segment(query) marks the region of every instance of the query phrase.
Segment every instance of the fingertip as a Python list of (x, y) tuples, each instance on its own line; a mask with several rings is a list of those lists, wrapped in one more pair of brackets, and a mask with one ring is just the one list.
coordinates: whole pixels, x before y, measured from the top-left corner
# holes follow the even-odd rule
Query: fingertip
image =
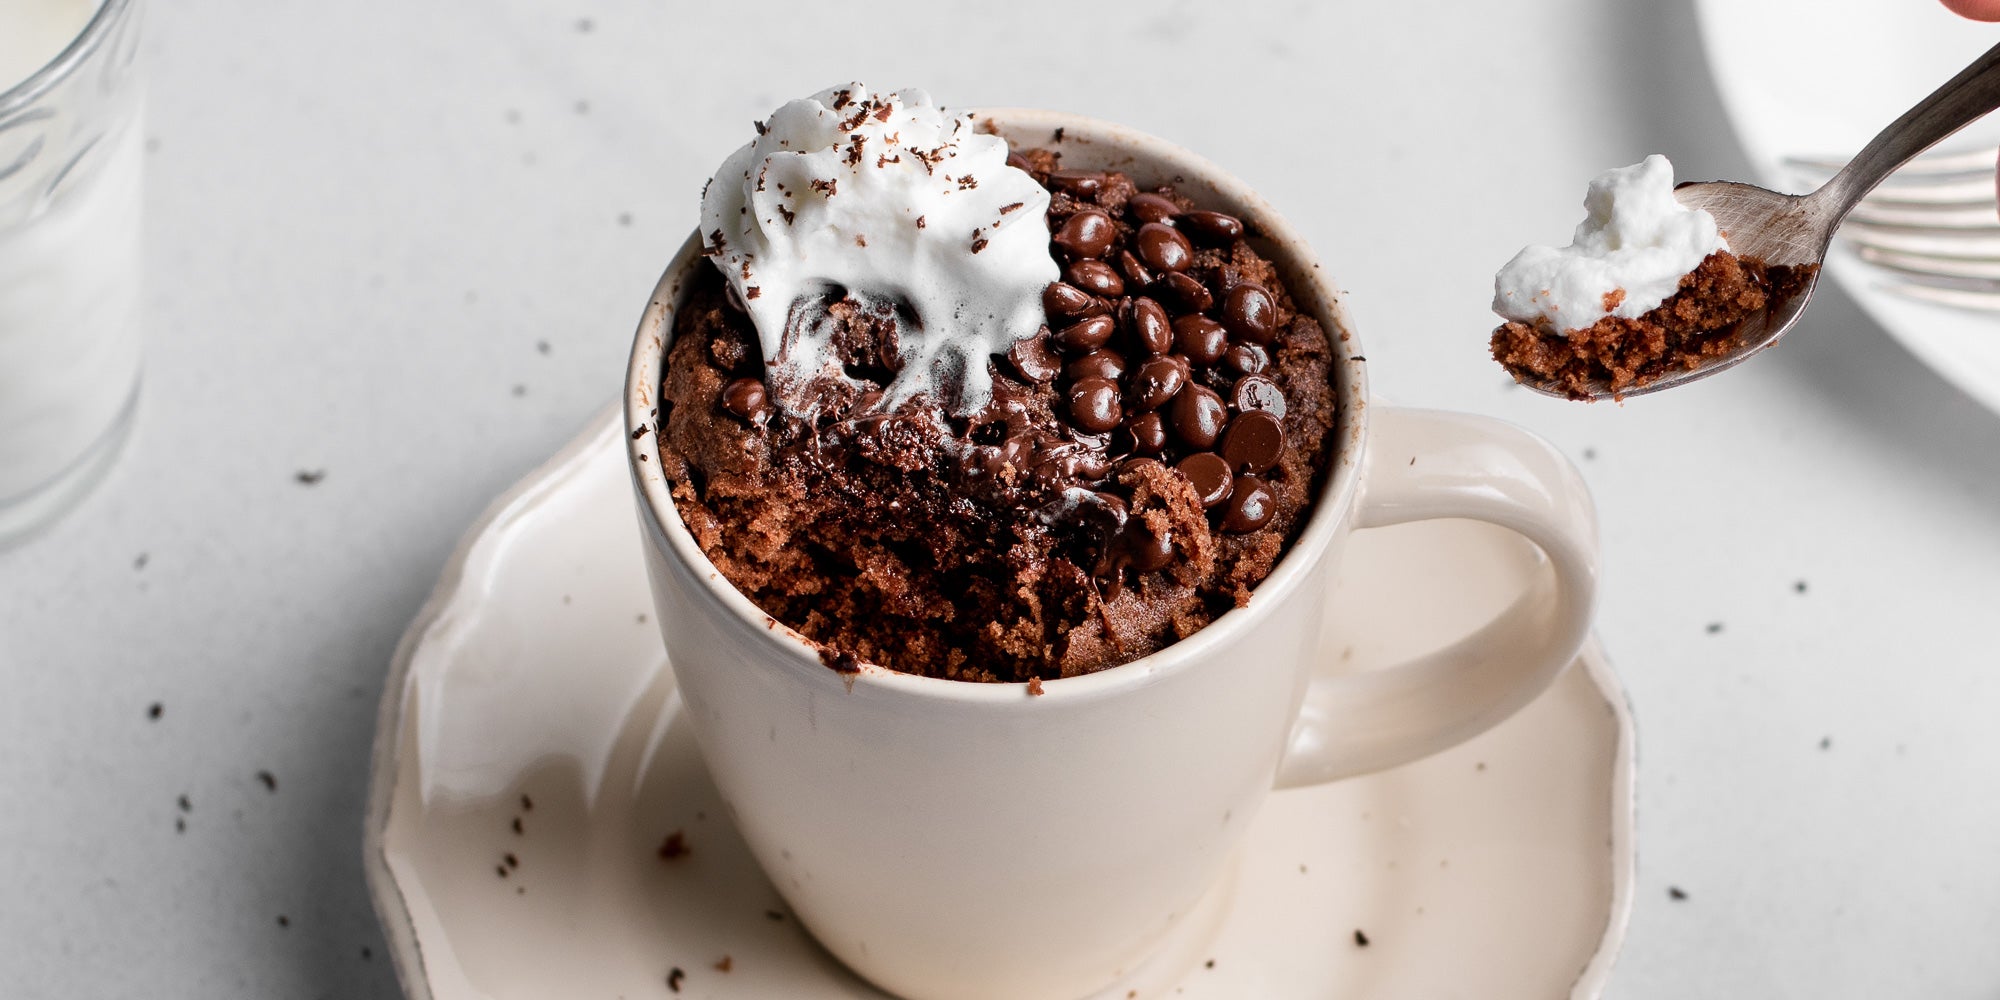
[(2000, 0), (1942, 0), (1945, 7), (1954, 13), (1970, 19), (1987, 22), (2000, 21)]

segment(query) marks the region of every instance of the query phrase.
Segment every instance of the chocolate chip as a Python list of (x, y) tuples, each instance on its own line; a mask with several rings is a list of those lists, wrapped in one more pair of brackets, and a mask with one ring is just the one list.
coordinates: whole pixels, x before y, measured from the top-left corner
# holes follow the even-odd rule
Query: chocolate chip
[(1072, 317), (1082, 314), (1091, 307), (1094, 301), (1091, 295), (1076, 287), (1060, 282), (1053, 282), (1043, 292), (1043, 302), (1046, 312), (1052, 317)]
[(1242, 236), (1245, 230), (1243, 223), (1236, 217), (1215, 211), (1197, 210), (1183, 213), (1178, 220), (1179, 226), (1196, 238), (1212, 244), (1227, 244)]
[(1173, 322), (1176, 346), (1194, 363), (1206, 366), (1216, 363), (1222, 356), (1228, 345), (1227, 335), (1223, 326), (1215, 321), (1199, 314), (1191, 314), (1176, 318)]
[(1144, 519), (1134, 519), (1127, 523), (1126, 530), (1121, 537), (1123, 550), (1129, 565), (1142, 572), (1153, 572), (1164, 568), (1173, 561), (1173, 543), (1171, 531), (1166, 529), (1156, 529)]
[(1186, 383), (1187, 375), (1181, 364), (1171, 357), (1154, 357), (1138, 367), (1131, 382), (1126, 399), (1128, 406), (1134, 410), (1143, 412), (1155, 410), (1177, 396)]
[(1099, 172), (1072, 170), (1058, 170), (1050, 173), (1048, 177), (1048, 187), (1067, 193), (1079, 198), (1087, 199), (1095, 197), (1105, 180), (1105, 173)]
[(1108, 297), (1114, 297), (1124, 294), (1124, 282), (1112, 267), (1098, 260), (1081, 260), (1071, 265), (1066, 275), (1069, 283), (1093, 295)]
[(1255, 475), (1242, 475), (1235, 478), (1222, 525), (1225, 530), (1234, 533), (1245, 533), (1259, 529), (1269, 523), (1275, 513), (1275, 498), (1268, 485)]
[(1175, 435), (1192, 449), (1206, 449), (1213, 445), (1221, 434), (1228, 420), (1226, 408), (1219, 395), (1205, 386), (1189, 384), (1173, 400), (1169, 415)]
[(1178, 206), (1170, 199), (1162, 195), (1148, 192), (1133, 195), (1127, 202), (1126, 211), (1142, 223), (1166, 222), (1179, 214)]
[(1064, 368), (1064, 377), (1073, 383), (1091, 379), (1103, 379), (1115, 381), (1123, 375), (1126, 369), (1125, 359), (1114, 351), (1101, 349), (1069, 362)]
[(1277, 326), (1277, 309), (1275, 301), (1269, 292), (1260, 285), (1246, 282), (1232, 287), (1226, 294), (1222, 311), (1222, 323), (1234, 334), (1243, 339), (1261, 344), (1269, 344), (1275, 337)]
[(1230, 422), (1221, 439), (1221, 454), (1232, 467), (1250, 473), (1261, 473), (1275, 465), (1283, 454), (1285, 439), (1281, 422), (1276, 416), (1264, 410), (1249, 410)]
[(1033, 168), (1029, 161), (1019, 153), (1010, 151), (1006, 159), (1007, 165), (1028, 173), (1033, 173)]
[(1150, 412), (1137, 415), (1127, 420), (1123, 428), (1124, 433), (1122, 442), (1130, 452), (1140, 455), (1156, 455), (1164, 451), (1167, 441), (1165, 422), (1157, 412)]
[(744, 377), (732, 381), (724, 389), (719, 399), (723, 408), (733, 415), (750, 423), (759, 424), (768, 418), (770, 408), (765, 387), (760, 380), (752, 377)]
[(1222, 363), (1229, 368), (1243, 374), (1255, 374), (1264, 371), (1269, 365), (1269, 356), (1263, 347), (1255, 344), (1240, 344), (1232, 344), (1224, 353)]
[(1160, 286), (1171, 292), (1173, 296), (1188, 312), (1203, 312), (1210, 308), (1214, 301), (1212, 293), (1199, 281), (1189, 275), (1178, 272), (1173, 272), (1166, 275), (1161, 279)]
[(1107, 343), (1116, 330), (1116, 322), (1111, 315), (1101, 314), (1088, 317), (1055, 333), (1052, 338), (1055, 346), (1070, 355), (1079, 355), (1091, 352)]
[(1212, 452), (1199, 452), (1182, 459), (1175, 467), (1193, 485), (1205, 508), (1213, 508), (1229, 497), (1233, 483), (1230, 465), (1224, 458)]
[(1048, 337), (1044, 331), (1033, 337), (1015, 342), (1007, 351), (1007, 358), (1026, 381), (1033, 383), (1047, 383), (1063, 370), (1061, 361), (1051, 347)]
[(1132, 299), (1130, 324), (1132, 329), (1134, 342), (1143, 354), (1148, 356), (1165, 354), (1173, 348), (1174, 333), (1166, 311), (1157, 301), (1146, 297)]
[(1066, 252), (1071, 259), (1100, 258), (1109, 249), (1115, 236), (1115, 227), (1110, 217), (1101, 211), (1091, 210), (1076, 213), (1066, 220), (1051, 238), (1052, 243)]
[(1068, 395), (1069, 412), (1072, 422), (1079, 428), (1090, 433), (1102, 433), (1112, 430), (1118, 426), (1123, 416), (1119, 403), (1119, 392), (1115, 381), (1103, 378), (1090, 378), (1079, 381), (1070, 388)]
[(1286, 403), (1284, 393), (1274, 381), (1261, 375), (1248, 375), (1238, 380), (1231, 390), (1231, 402), (1239, 412), (1263, 411), (1281, 419), (1286, 414)]
[(1153, 273), (1129, 250), (1120, 250), (1115, 258), (1118, 269), (1128, 283), (1137, 286), (1151, 285), (1154, 279)]
[(1141, 226), (1134, 239), (1137, 254), (1144, 263), (1158, 271), (1181, 272), (1193, 261), (1193, 249), (1186, 237), (1173, 227), (1164, 223), (1147, 223)]

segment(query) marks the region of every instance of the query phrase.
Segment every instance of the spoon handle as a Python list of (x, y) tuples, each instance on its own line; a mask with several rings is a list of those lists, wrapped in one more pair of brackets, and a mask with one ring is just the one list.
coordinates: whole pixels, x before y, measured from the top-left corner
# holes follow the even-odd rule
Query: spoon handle
[(1881, 183), (1891, 172), (1933, 145), (2000, 106), (2000, 45), (1995, 46), (1880, 132), (1814, 196), (1832, 198), (1832, 222), (1835, 226), (1862, 197)]

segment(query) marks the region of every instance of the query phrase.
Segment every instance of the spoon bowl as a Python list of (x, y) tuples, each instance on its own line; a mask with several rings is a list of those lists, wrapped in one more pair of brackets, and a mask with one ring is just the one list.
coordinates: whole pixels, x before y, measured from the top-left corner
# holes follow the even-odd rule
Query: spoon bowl
[[(1581, 398), (1592, 400), (1617, 399), (1669, 389), (1725, 370), (1778, 341), (1799, 319), (1809, 304), (1834, 233), (1860, 200), (1900, 166), (2000, 105), (2000, 45), (1994, 47), (1878, 134), (1860, 153), (1820, 188), (1805, 195), (1789, 195), (1748, 184), (1724, 181), (1681, 184), (1674, 191), (1683, 206), (1710, 212), (1735, 255), (1762, 260), (1767, 266), (1807, 269), (1803, 285), (1737, 325), (1728, 351), (1702, 359), (1698, 366), (1665, 372), (1639, 385), (1613, 390), (1607, 380), (1597, 380)], [(1574, 386), (1546, 378), (1522, 380), (1522, 384), (1546, 395), (1578, 399)]]

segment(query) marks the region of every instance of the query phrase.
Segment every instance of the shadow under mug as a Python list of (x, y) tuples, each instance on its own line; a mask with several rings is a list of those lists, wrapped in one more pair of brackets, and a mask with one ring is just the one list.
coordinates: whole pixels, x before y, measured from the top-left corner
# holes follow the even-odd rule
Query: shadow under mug
[[(1576, 469), (1539, 437), (1483, 417), (1370, 405), (1360, 347), (1328, 276), (1285, 221), (1243, 183), (1180, 147), (1117, 125), (1045, 110), (1006, 109), (979, 113), (1016, 146), (1051, 145), (1068, 168), (1124, 170), (1144, 188), (1168, 182), (1200, 204), (1244, 218), (1259, 250), (1277, 265), (1299, 308), (1318, 318), (1333, 342), (1339, 415), (1331, 467), (1304, 531), (1250, 600), (1186, 639), (1124, 666), (1045, 683), (1039, 697), (1017, 684), (979, 684), (911, 675), (868, 664), (845, 676), (825, 666), (812, 642), (765, 614), (718, 573), (679, 519), (651, 430), (676, 308), (706, 261), (692, 236), (662, 276), (637, 332), (625, 396), (629, 454), (658, 619), (698, 747), (752, 852), (801, 921), (830, 952), (876, 985), (905, 997), (950, 1000), (1071, 1000), (1098, 992), (1117, 997), (1145, 971), (1198, 958), (1204, 928), (1223, 907), (1215, 888), (1262, 801), (1272, 789), (1326, 782), (1415, 760), (1468, 739), (1528, 704), (1573, 660), (1587, 634), (1595, 596), (1595, 511)], [(1398, 667), (1343, 676), (1316, 655), (1328, 590), (1349, 531), (1430, 518), (1477, 518), (1521, 533), (1546, 555), (1538, 582), (1495, 620), (1465, 640)]]

